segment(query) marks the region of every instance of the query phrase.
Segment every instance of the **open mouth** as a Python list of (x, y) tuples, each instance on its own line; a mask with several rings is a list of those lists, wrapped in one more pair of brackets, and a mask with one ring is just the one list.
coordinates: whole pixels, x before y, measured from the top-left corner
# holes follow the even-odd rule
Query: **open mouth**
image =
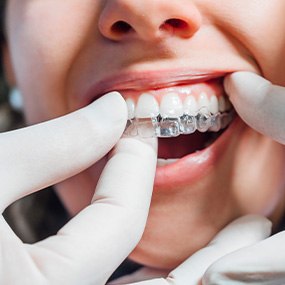
[(139, 92), (125, 91), (122, 92), (128, 106), (128, 124), (125, 131), (125, 135), (132, 136), (140, 135), (142, 137), (158, 137), (158, 166), (163, 166), (174, 163), (179, 159), (185, 156), (202, 150), (214, 143), (231, 123), (234, 117), (234, 111), (224, 90), (223, 85), (223, 78), (221, 77), (193, 84), (184, 84), (155, 90)]
[(173, 138), (158, 138), (158, 165), (161, 166), (170, 164), (177, 161), (177, 159), (181, 158), (185, 156), (202, 150), (206, 148), (216, 141), (226, 129), (224, 129), (218, 132), (206, 132), (202, 133), (198, 131), (192, 134), (183, 136), (183, 135)]
[(126, 127), (125, 136), (158, 137), (158, 156), (154, 187), (158, 191), (166, 191), (192, 185), (204, 177), (223, 162), (223, 157), (228, 154), (228, 148), (232, 146), (231, 142), (244, 130), (245, 125), (238, 119), (225, 91), (223, 85), (224, 78), (230, 71), (215, 71), (164, 70), (160, 71), (133, 71), (114, 74), (95, 83), (86, 93), (83, 105), (88, 104), (108, 92), (119, 91), (126, 101), (128, 108), (128, 123)]

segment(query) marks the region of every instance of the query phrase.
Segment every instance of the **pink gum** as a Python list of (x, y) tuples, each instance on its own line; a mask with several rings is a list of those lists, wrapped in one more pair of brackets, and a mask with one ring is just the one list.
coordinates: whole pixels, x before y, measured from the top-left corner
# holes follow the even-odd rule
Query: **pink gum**
[(132, 99), (136, 104), (141, 94), (146, 93), (152, 95), (157, 101), (159, 104), (164, 95), (170, 93), (174, 93), (178, 95), (183, 102), (187, 96), (192, 96), (197, 99), (201, 93), (206, 93), (209, 99), (214, 95), (218, 98), (225, 95), (225, 92), (222, 83), (212, 79), (212, 81), (187, 85), (183, 85), (164, 88), (159, 89), (155, 90), (135, 91), (127, 90), (129, 91), (121, 91), (121, 93), (125, 99)]

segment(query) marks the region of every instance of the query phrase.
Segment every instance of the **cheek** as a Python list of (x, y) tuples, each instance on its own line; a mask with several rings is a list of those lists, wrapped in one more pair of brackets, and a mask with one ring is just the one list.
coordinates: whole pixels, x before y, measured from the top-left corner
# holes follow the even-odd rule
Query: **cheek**
[(28, 114), (28, 120), (35, 122), (61, 115), (67, 112), (68, 98), (66, 82), (68, 81), (70, 67), (76, 64), (77, 55), (84, 44), (89, 32), (94, 15), (86, 8), (91, 5), (89, 0), (84, 1), (84, 4), (76, 5), (77, 1), (72, 0), (67, 3), (64, 1), (57, 1), (55, 6), (54, 1), (24, 1), (10, 0), (8, 8), (7, 20), (9, 44), (12, 55), (12, 60), (18, 86), (22, 91), (25, 101), (25, 108)]
[(214, 1), (204, 0), (212, 9), (217, 25), (227, 32), (226, 34), (234, 37), (238, 42), (247, 52), (247, 54), (255, 60), (260, 69), (260, 72), (267, 78), (276, 84), (285, 85), (285, 68), (284, 64), (285, 48), (285, 35), (284, 31), (285, 23), (284, 13), (285, 9), (285, 1), (281, 0), (274, 0), (270, 1), (266, 0), (250, 1), (245, 2), (233, 0), (226, 1), (222, 0)]
[[(245, 136), (241, 141), (237, 150), (238, 159), (236, 161), (234, 171), (232, 175), (233, 181), (232, 187), (234, 200), (241, 213), (256, 213), (268, 216), (271, 215), (283, 198), (285, 187), (285, 150), (283, 146), (267, 138), (260, 135), (249, 129), (248, 132), (250, 136)], [(250, 137), (253, 143), (249, 144), (248, 138)]]

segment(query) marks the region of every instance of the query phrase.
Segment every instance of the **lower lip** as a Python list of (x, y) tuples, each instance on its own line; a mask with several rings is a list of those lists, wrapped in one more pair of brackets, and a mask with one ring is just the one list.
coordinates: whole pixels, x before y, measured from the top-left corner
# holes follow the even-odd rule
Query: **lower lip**
[(163, 166), (157, 167), (155, 179), (154, 184), (154, 188), (158, 191), (169, 191), (169, 189), (177, 189), (177, 187), (194, 183), (198, 181), (208, 173), (212, 169), (217, 165), (222, 158), (229, 143), (233, 134), (245, 127), (244, 123), (242, 123), (241, 119), (237, 117), (234, 121), (224, 133), (211, 145), (203, 150), (188, 155), (182, 158), (171, 164)]

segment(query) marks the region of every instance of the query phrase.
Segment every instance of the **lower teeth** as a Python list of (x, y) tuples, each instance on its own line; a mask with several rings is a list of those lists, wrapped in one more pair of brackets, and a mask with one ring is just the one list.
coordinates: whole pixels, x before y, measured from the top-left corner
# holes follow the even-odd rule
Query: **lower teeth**
[(159, 167), (169, 165), (174, 163), (179, 159), (164, 159), (158, 158), (157, 161), (157, 166), (161, 166)]
[(157, 117), (147, 118), (136, 118), (128, 120), (124, 135), (129, 136), (136, 136), (138, 135), (144, 138), (148, 138), (155, 137), (163, 138), (176, 137), (182, 134), (186, 135), (194, 133), (195, 131), (204, 132), (210, 131), (213, 132), (217, 132), (227, 127), (233, 119), (234, 115), (234, 110), (227, 112), (220, 113), (214, 114), (208, 113), (200, 110), (195, 116), (185, 114), (180, 117), (176, 118), (162, 118), (159, 114)]

